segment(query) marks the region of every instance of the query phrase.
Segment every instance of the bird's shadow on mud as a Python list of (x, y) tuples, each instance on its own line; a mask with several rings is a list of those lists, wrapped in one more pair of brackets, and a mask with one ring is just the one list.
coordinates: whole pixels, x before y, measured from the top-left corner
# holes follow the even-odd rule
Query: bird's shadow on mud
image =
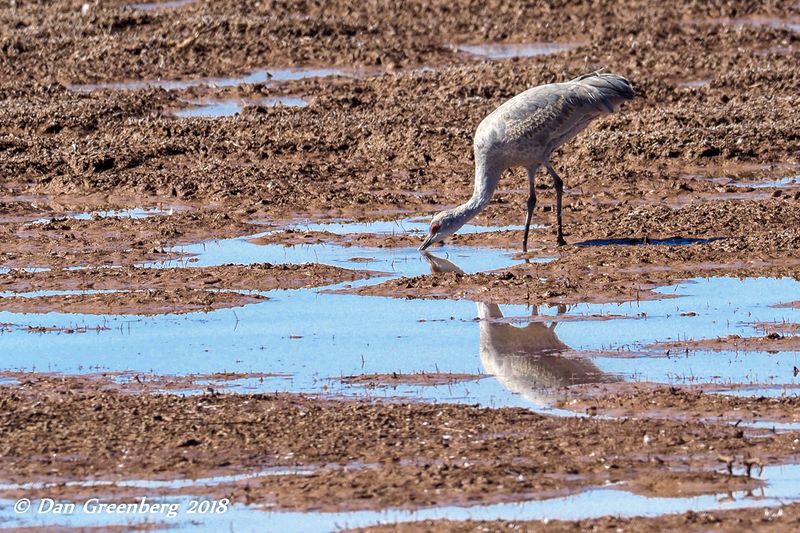
[(575, 243), (575, 246), (580, 246), (584, 247), (595, 246), (620, 245), (632, 246), (643, 245), (665, 245), (669, 246), (676, 245), (707, 244), (716, 241), (725, 239), (725, 237), (703, 238), (693, 238), (676, 236), (662, 239), (651, 239), (647, 237), (639, 237), (602, 239), (588, 240)]

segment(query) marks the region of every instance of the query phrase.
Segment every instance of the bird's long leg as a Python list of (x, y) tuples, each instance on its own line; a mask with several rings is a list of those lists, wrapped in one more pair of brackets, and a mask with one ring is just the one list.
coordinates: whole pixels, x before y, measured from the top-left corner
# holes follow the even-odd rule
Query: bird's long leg
[(523, 241), (523, 253), (527, 253), (527, 244), (530, 225), (534, 208), (536, 204), (535, 179), (535, 175), (540, 167), (538, 164), (531, 167), (527, 168), (528, 179), (529, 183), (529, 196), (527, 200), (527, 211)]
[(559, 246), (567, 245), (563, 237), (562, 218), (562, 207), (563, 185), (563, 181), (548, 162), (545, 162), (545, 168), (552, 177), (554, 181), (554, 185), (556, 193), (557, 232), (557, 241)]

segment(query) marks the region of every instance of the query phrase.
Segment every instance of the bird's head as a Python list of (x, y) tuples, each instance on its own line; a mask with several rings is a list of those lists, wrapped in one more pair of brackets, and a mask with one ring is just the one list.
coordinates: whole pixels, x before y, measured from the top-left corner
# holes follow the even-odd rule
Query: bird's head
[(423, 251), (431, 245), (435, 243), (440, 242), (457, 231), (463, 224), (455, 209), (443, 211), (435, 215), (431, 222), (428, 234), (421, 245), (418, 250)]

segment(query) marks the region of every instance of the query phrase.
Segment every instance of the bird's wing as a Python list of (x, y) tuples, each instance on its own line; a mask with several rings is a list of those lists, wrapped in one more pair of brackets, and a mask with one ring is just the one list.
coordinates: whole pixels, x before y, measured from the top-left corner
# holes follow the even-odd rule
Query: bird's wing
[(532, 137), (541, 136), (554, 129), (557, 125), (569, 111), (569, 105), (563, 94), (562, 84), (552, 84), (535, 87), (521, 93), (504, 103), (484, 119), (478, 129), (476, 137), (489, 137), (494, 141), (512, 142), (524, 137)]
[(517, 139), (521, 137), (536, 138), (543, 140), (552, 138), (558, 135), (562, 129), (569, 127), (572, 120), (578, 115), (576, 112), (580, 106), (580, 101), (573, 97), (571, 89), (560, 84), (555, 84), (542, 87), (539, 91), (528, 94), (522, 93), (528, 97), (513, 109), (506, 117), (509, 140)]
[(479, 128), (478, 133), (488, 134), (496, 141), (512, 142), (525, 138), (533, 139), (542, 145), (559, 144), (587, 126), (589, 122), (602, 114), (612, 112), (619, 102), (632, 98), (633, 94), (629, 83), (624, 78), (608, 74), (592, 74), (567, 82), (537, 86), (521, 93), (503, 104), (486, 118)]

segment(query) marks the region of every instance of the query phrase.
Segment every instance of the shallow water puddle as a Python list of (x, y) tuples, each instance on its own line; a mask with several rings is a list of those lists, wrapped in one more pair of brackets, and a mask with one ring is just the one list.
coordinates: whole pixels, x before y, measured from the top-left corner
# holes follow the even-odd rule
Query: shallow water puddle
[[(255, 244), (259, 239), (279, 230), (271, 230), (248, 236), (175, 247), (168, 251), (177, 257), (173, 260), (142, 264), (149, 267), (164, 268), (179, 266), (215, 266), (227, 264), (278, 263), (324, 263), (352, 269), (376, 270), (396, 275), (413, 276), (431, 273), (429, 264), (415, 248), (372, 248), (321, 243), (322, 244), (285, 246), (281, 244)], [(421, 243), (422, 234), (428, 231), (427, 219), (407, 219), (398, 221), (384, 221), (363, 223), (355, 222), (301, 223), (284, 228), (299, 231), (328, 232), (341, 235), (364, 233), (372, 233), (388, 235), (419, 235)], [(508, 267), (514, 263), (512, 251), (459, 246), (448, 246), (445, 253), (464, 267), (467, 272), (473, 273)], [(465, 225), (459, 233), (479, 233), (523, 228), (519, 226), (500, 227)]]
[(241, 112), (245, 106), (252, 106), (275, 107), (279, 105), (290, 107), (305, 107), (309, 104), (305, 99), (294, 97), (283, 96), (271, 98), (253, 99), (221, 100), (197, 100), (188, 102), (192, 107), (176, 111), (173, 115), (183, 118), (216, 118), (232, 116)]
[(341, 77), (356, 78), (374, 75), (379, 71), (363, 68), (331, 68), (300, 67), (296, 68), (276, 68), (258, 69), (242, 76), (224, 77), (209, 77), (189, 79), (165, 80), (158, 79), (150, 80), (135, 80), (89, 84), (68, 85), (69, 89), (78, 92), (90, 92), (98, 90), (140, 90), (152, 87), (157, 87), (168, 91), (190, 89), (188, 88), (207, 86), (223, 88), (251, 84), (265, 83), (266, 84), (311, 78)]
[[(0, 337), (0, 367), (11, 370), (43, 370), (78, 374), (98, 366), (107, 370), (150, 372), (166, 375), (205, 374), (228, 371), (291, 374), (293, 379), (248, 380), (240, 390), (286, 390), (351, 395), (382, 395), (545, 408), (568, 395), (565, 385), (626, 379), (676, 383), (756, 384), (768, 388), (799, 383), (792, 372), (798, 358), (794, 352), (777, 353), (698, 350), (677, 356), (664, 349), (648, 350), (646, 346), (657, 341), (759, 334), (751, 322), (800, 322), (800, 309), (770, 307), (800, 292), (800, 282), (790, 279), (747, 279), (714, 278), (697, 280), (661, 290), (679, 298), (619, 304), (582, 304), (570, 306), (531, 308), (459, 301), (406, 300), (338, 294), (316, 289), (262, 292), (270, 299), (262, 303), (211, 312), (162, 316), (0, 313), (1, 323), (23, 325), (5, 330)], [(396, 276), (428, 275), (432, 263), (412, 248), (368, 248), (321, 244), (294, 246), (254, 244), (249, 236), (174, 248), (177, 260), (143, 265), (156, 268), (234, 264), (320, 262), (351, 268), (355, 266)], [(337, 376), (390, 373), (408, 374), (420, 372), (489, 373), (498, 378), (436, 386), (402, 385), (373, 388), (339, 383)], [(468, 273), (504, 268), (514, 263), (513, 251), (446, 246), (440, 260)], [(428, 228), (425, 219), (409, 219), (397, 222), (298, 224), (294, 228), (345, 234), (362, 232), (416, 234)], [(54, 329), (100, 330), (96, 336), (50, 335), (46, 344), (28, 331)], [(327, 289), (378, 283), (383, 277), (337, 285)], [(44, 291), (19, 296), (77, 294), (82, 291)], [(465, 232), (493, 231), (493, 227), (467, 226)], [(596, 317), (627, 321), (622, 329)], [(175, 331), (181, 331), (180, 342), (175, 342)], [(174, 357), (164, 358), (165, 348)]]
[[(328, 532), (380, 524), (390, 524), (442, 519), (457, 520), (579, 520), (611, 515), (622, 517), (653, 516), (690, 511), (704, 511), (738, 509), (752, 507), (775, 507), (798, 500), (797, 487), (800, 482), (800, 465), (766, 466), (758, 478), (766, 481), (767, 487), (750, 492), (744, 491), (689, 497), (645, 497), (615, 486), (595, 487), (569, 496), (519, 502), (466, 506), (442, 506), (414, 510), (388, 509), (376, 511), (322, 512), (293, 512), (271, 511), (268, 507), (232, 504), (225, 513), (192, 516), (192, 524), (213, 530), (301, 532), (305, 533)], [(0, 500), (0, 519), (14, 527), (35, 526), (87, 527), (98, 525), (130, 525), (141, 522), (132, 515), (93, 512), (93, 505), (78, 504), (74, 513), (66, 515), (36, 513), (16, 514), (12, 511), (14, 500)], [(177, 526), (187, 521), (184, 512), (172, 517), (162, 513), (149, 516), (148, 520), (154, 520)], [(196, 498), (179, 496), (159, 498), (159, 503), (174, 503), (177, 509), (187, 509), (189, 501)]]
[(792, 177), (786, 177), (775, 180), (757, 181), (734, 181), (730, 182), (730, 185), (741, 187), (765, 188), (791, 187), (800, 185), (800, 176), (796, 176)]
[[(568, 395), (567, 385), (624, 379), (676, 383), (758, 384), (765, 388), (799, 384), (791, 369), (798, 363), (798, 354), (699, 350), (677, 355), (661, 350), (646, 350), (647, 345), (657, 341), (755, 334), (754, 322), (800, 322), (800, 309), (770, 307), (800, 292), (800, 283), (792, 279), (701, 279), (661, 290), (677, 298), (632, 303), (539, 307), (534, 317), (526, 306), (439, 300), (407, 300), (339, 294), (314, 289), (265, 292), (269, 300), (239, 308), (183, 315), (139, 316), (0, 313), (0, 322), (47, 328), (107, 328), (92, 336), (53, 335), (44, 344), (39, 337), (14, 330), (0, 334), (0, 368), (84, 374), (90, 366), (112, 371), (138, 371), (166, 375), (211, 374), (224, 371), (292, 374), (292, 379), (252, 380), (238, 390), (301, 391), (348, 395), (380, 395), (543, 408)], [(406, 276), (430, 273), (431, 263), (414, 249), (375, 249), (321, 244), (304, 246), (256, 245), (245, 237), (183, 247), (180, 252), (195, 254), (190, 265), (321, 262), (352, 267), (354, 257), (366, 258), (360, 267)], [(394, 372), (405, 375), (420, 372), (489, 373), (497, 378), (435, 386), (403, 385), (374, 389), (338, 383), (337, 376)], [(485, 271), (514, 264), (509, 251), (447, 246), (449, 261), (467, 272)], [(627, 322), (623, 329), (596, 317), (607, 316)], [(349, 283), (355, 285), (377, 283), (380, 278)]]
[(493, 43), (471, 44), (462, 44), (452, 45), (453, 49), (458, 52), (464, 52), (468, 54), (492, 60), (531, 57), (554, 54), (574, 49), (589, 43), (583, 42), (570, 42), (566, 43), (546, 42), (539, 42), (535, 43)]
[(106, 210), (72, 213), (59, 213), (47, 218), (40, 218), (31, 222), (31, 224), (44, 224), (55, 221), (64, 219), (79, 220), (90, 220), (96, 218), (123, 218), (140, 219), (155, 216), (170, 216), (176, 211), (175, 207), (160, 207), (135, 208), (116, 210)]
[[(430, 217), (415, 217), (401, 220), (362, 222), (336, 221), (320, 223), (310, 222), (305, 223), (301, 222), (291, 225), (287, 229), (321, 232), (326, 232), (340, 235), (366, 233), (386, 235), (416, 235), (423, 237), (428, 231), (430, 223)], [(523, 225), (491, 226), (467, 224), (458, 231), (459, 234), (475, 234), (505, 231), (520, 231), (524, 229)], [(540, 228), (543, 226), (532, 224), (531, 228)]]

